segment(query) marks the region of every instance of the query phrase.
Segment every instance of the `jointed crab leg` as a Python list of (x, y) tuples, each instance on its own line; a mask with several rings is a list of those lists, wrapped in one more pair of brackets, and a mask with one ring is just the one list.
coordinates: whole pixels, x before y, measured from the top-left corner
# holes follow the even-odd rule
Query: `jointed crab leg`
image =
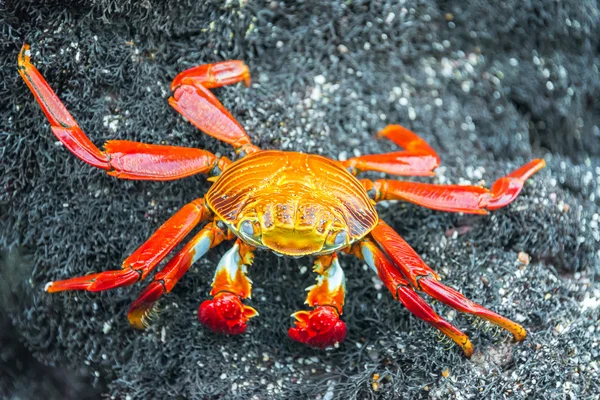
[(396, 300), (400, 301), (409, 311), (420, 319), (430, 324), (452, 339), (455, 343), (461, 347), (468, 358), (472, 355), (473, 348), (468, 336), (446, 321), (442, 318), (412, 289), (393, 263), (377, 246), (372, 240), (366, 238), (353, 246), (352, 253), (366, 262), (379, 276)]
[(145, 328), (147, 324), (146, 318), (151, 310), (154, 303), (164, 294), (170, 292), (182, 276), (186, 273), (193, 263), (206, 254), (209, 249), (214, 247), (221, 243), (226, 238), (226, 234), (219, 226), (217, 222), (213, 222), (207, 225), (174, 256), (161, 271), (156, 274), (153, 280), (142, 292), (130, 308), (128, 314), (128, 318), (132, 326), (139, 329)]
[(44, 289), (48, 292), (57, 292), (69, 290), (77, 290), (100, 291), (122, 286), (130, 285), (146, 277), (160, 262), (197, 224), (210, 218), (212, 214), (205, 204), (203, 199), (197, 199), (184, 206), (153, 233), (151, 237), (124, 261), (121, 270), (114, 270), (48, 283)]
[(176, 76), (171, 85), (173, 95), (169, 100), (170, 105), (185, 117), (198, 128), (208, 134), (233, 146), (237, 152), (251, 153), (259, 149), (251, 144), (250, 139), (244, 129), (234, 117), (228, 112), (209, 89), (243, 81), (248, 87), (250, 83), (250, 73), (248, 67), (241, 61), (234, 60), (211, 64), (201, 65), (184, 71)]
[(96, 167), (104, 169), (109, 169), (108, 156), (100, 151), (78, 127), (76, 122), (40, 73), (30, 62), (29, 49), (29, 45), (24, 44), (20, 52), (18, 58), (18, 69), (21, 76), (34, 95), (36, 99), (50, 123), (54, 133), (64, 145), (82, 160)]
[(489, 310), (482, 306), (471, 301), (455, 290), (439, 282), (439, 277), (425, 264), (414, 250), (388, 225), (381, 221), (371, 232), (373, 238), (415, 288), (461, 312), (475, 315), (501, 327), (511, 332), (517, 341), (525, 340), (526, 332), (522, 326)]
[(231, 334), (239, 334), (245, 331), (249, 319), (259, 314), (253, 307), (242, 304), (241, 300), (251, 297), (251, 282), (246, 275), (247, 266), (252, 264), (254, 248), (238, 239), (234, 245), (222, 258), (218, 264), (210, 293), (215, 298), (203, 302), (198, 309), (198, 315), (200, 322), (215, 332)]
[(479, 186), (443, 185), (382, 179), (373, 181), (366, 179), (360, 181), (369, 193), (372, 199), (376, 201), (385, 200), (402, 200), (414, 203), (429, 208), (442, 211), (457, 212), (476, 214), (485, 214), (489, 211), (504, 207), (512, 202), (518, 195), (522, 189), (525, 181), (535, 173), (545, 167), (544, 159), (536, 159), (507, 175), (495, 181), (490, 190)]
[(171, 89), (173, 92), (177, 88), (185, 84), (190, 84), (194, 86), (201, 86), (208, 89), (218, 88), (223, 86), (237, 83), (242, 81), (248, 88), (251, 83), (251, 78), (249, 68), (245, 65), (243, 61), (237, 60), (229, 60), (227, 61), (210, 64), (205, 64), (190, 68), (178, 74), (171, 83)]
[(316, 284), (308, 288), (309, 292), (305, 303), (314, 308), (310, 311), (300, 311), (293, 314), (296, 319), (295, 326), (288, 330), (288, 334), (292, 339), (311, 346), (321, 348), (328, 347), (344, 340), (346, 333), (346, 327), (344, 322), (338, 319), (343, 310), (345, 291), (345, 279), (343, 271), (340, 266), (337, 255), (333, 254), (320, 256), (315, 260), (314, 271), (319, 274)]
[(440, 159), (437, 153), (421, 138), (413, 132), (399, 125), (389, 125), (378, 133), (378, 137), (385, 137), (407, 150), (381, 154), (366, 155), (349, 159), (341, 163), (355, 175), (363, 171), (377, 171), (397, 175), (428, 176), (434, 175), (433, 170), (438, 167), (440, 163)]
[(97, 148), (80, 128), (77, 123), (40, 73), (30, 62), (29, 45), (24, 45), (19, 55), (18, 62), (20, 74), (32, 92), (49, 121), (54, 134), (69, 150), (79, 158), (92, 166), (106, 170), (109, 175), (124, 179), (157, 180), (172, 180), (199, 173), (207, 173), (213, 170), (217, 173), (231, 162), (225, 158), (218, 158), (213, 154), (205, 150), (172, 146), (154, 145), (128, 141), (115, 140), (106, 142), (104, 152)]

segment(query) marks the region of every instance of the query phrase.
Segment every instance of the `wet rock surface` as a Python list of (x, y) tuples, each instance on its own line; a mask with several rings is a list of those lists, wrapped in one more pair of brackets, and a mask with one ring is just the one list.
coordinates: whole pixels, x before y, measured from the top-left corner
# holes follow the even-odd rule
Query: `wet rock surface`
[[(0, 289), (0, 395), (9, 398), (208, 398), (526, 398), (593, 398), (598, 394), (600, 346), (599, 226), (600, 182), (600, 16), (597, 2), (505, 1), (494, 5), (473, 1), (330, 2), (153, 2), (75, 2), (68, 4), (8, 1), (0, 5), (0, 166), (0, 245), (3, 250)], [(199, 132), (168, 106), (169, 84), (177, 72), (197, 64), (242, 58), (254, 74), (251, 89), (236, 85), (214, 91), (259, 147), (319, 153), (336, 159), (394, 150), (393, 144), (373, 138), (387, 123), (400, 123), (420, 134), (441, 154), (443, 164), (431, 182), (489, 184), (532, 158), (543, 157), (549, 166), (533, 178), (513, 205), (485, 217), (441, 213), (402, 203), (378, 205), (379, 215), (395, 228), (449, 284), (477, 302), (526, 326), (530, 335), (524, 343), (512, 343), (508, 334), (435, 303), (436, 311), (469, 334), (477, 352), (468, 361), (456, 347), (439, 340), (435, 331), (397, 304), (373, 274), (352, 257), (341, 258), (347, 276), (346, 341), (333, 351), (313, 351), (287, 339), (291, 313), (304, 307), (304, 288), (314, 283), (310, 259), (289, 259), (258, 251), (250, 274), (255, 286), (250, 304), (261, 313), (243, 336), (216, 336), (198, 324), (196, 308), (207, 297), (214, 268), (227, 246), (221, 245), (193, 266), (173, 291), (160, 301), (161, 312), (144, 333), (130, 329), (125, 312), (145, 284), (101, 293), (43, 293), (45, 282), (114, 268), (180, 206), (205, 193), (209, 185), (201, 175), (167, 183), (116, 180), (74, 158), (53, 136), (44, 117), (16, 70), (17, 53), (24, 42), (31, 43), (32, 59), (92, 140), (99, 145), (112, 138), (204, 148), (233, 158), (231, 148)]]

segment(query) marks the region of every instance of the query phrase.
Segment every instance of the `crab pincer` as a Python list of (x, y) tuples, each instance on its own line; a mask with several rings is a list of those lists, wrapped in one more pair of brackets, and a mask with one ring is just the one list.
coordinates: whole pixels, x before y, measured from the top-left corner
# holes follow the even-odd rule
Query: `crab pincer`
[(198, 310), (198, 317), (201, 323), (217, 333), (234, 334), (243, 333), (246, 329), (248, 320), (259, 313), (253, 308), (243, 304), (241, 300), (251, 297), (251, 281), (246, 275), (248, 265), (253, 263), (253, 248), (239, 240), (236, 244), (224, 255), (217, 267), (213, 281), (211, 293), (213, 299), (203, 301)]
[(345, 294), (345, 277), (337, 256), (334, 252), (333, 254), (320, 256), (315, 260), (314, 270), (318, 275), (316, 284), (308, 288), (308, 292), (305, 303), (314, 308), (310, 311), (299, 311), (291, 315), (296, 319), (295, 326), (288, 330), (289, 338), (313, 347), (322, 348), (330, 347), (344, 340), (346, 333), (346, 324), (339, 319), (343, 309)]
[(228, 292), (219, 292), (213, 299), (204, 301), (200, 306), (198, 310), (198, 317), (201, 323), (216, 333), (233, 334), (240, 334), (246, 331), (248, 319), (258, 315), (257, 311), (252, 307), (242, 304), (239, 296)]
[(316, 348), (326, 348), (342, 342), (345, 338), (346, 334), (346, 324), (339, 319), (339, 315), (335, 307), (327, 306), (321, 306), (311, 311), (301, 311), (297, 312), (292, 315), (296, 320), (294, 327), (289, 328), (288, 333), (289, 337), (298, 342), (303, 343)]

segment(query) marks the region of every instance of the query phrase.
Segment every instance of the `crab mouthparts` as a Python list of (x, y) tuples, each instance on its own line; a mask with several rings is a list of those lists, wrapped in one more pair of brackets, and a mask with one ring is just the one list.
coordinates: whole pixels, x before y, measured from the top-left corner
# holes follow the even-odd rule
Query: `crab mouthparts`
[(262, 236), (262, 244), (270, 249), (276, 254), (295, 257), (300, 257), (320, 252), (323, 248), (324, 238), (312, 230), (307, 230), (303, 231), (299, 230), (277, 229), (277, 228), (270, 231), (264, 232)]

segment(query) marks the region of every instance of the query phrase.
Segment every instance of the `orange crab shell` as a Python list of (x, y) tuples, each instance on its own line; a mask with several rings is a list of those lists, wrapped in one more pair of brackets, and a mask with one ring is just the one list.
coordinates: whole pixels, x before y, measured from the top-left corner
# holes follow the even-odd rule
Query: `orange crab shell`
[(254, 224), (257, 237), (252, 244), (270, 248), (279, 253), (293, 255), (328, 253), (327, 238), (344, 229), (349, 237), (337, 247), (344, 247), (363, 237), (377, 225), (378, 217), (372, 201), (359, 181), (337, 162), (318, 155), (270, 150), (253, 153), (228, 166), (205, 196), (207, 204), (218, 217), (227, 223), (232, 231), (246, 241), (253, 242), (252, 238), (240, 232), (241, 223), (248, 220)]

